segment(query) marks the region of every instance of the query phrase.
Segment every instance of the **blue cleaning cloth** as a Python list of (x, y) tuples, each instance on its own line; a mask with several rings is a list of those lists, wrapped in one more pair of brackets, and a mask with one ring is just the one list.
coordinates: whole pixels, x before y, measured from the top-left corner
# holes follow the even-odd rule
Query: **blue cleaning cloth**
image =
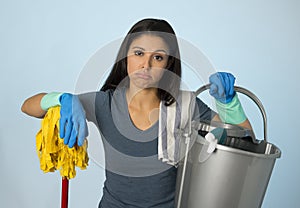
[(211, 131), (211, 132), (215, 137), (218, 141), (219, 144), (224, 144), (226, 140), (227, 136), (227, 133), (225, 129), (221, 128), (216, 128)]

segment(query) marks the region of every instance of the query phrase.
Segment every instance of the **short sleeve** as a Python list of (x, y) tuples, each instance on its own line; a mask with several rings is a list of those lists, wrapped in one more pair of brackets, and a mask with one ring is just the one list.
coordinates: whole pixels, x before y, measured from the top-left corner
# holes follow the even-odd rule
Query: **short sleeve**
[(211, 121), (212, 119), (216, 114), (216, 112), (214, 111), (206, 105), (203, 101), (198, 98), (196, 98), (196, 102), (194, 114), (193, 116), (193, 120), (202, 121)]
[(97, 124), (96, 113), (97, 113), (96, 108), (97, 105), (97, 109), (103, 109), (102, 106), (107, 102), (109, 94), (109, 92), (97, 91), (99, 92), (91, 92), (80, 94), (78, 95), (81, 103), (82, 104), (85, 111), (87, 120), (92, 122), (95, 124)]
[(79, 94), (78, 96), (81, 103), (82, 104), (85, 111), (87, 120), (92, 122), (95, 123), (95, 108), (96, 92), (88, 92), (90, 93)]

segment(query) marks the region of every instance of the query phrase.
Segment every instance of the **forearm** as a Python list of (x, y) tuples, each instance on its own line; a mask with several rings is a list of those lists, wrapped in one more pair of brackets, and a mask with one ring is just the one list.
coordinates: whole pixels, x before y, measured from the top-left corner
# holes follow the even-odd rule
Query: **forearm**
[[(252, 127), (250, 121), (247, 119), (241, 123), (235, 125), (237, 125), (247, 129), (252, 129)], [(218, 114), (214, 116), (212, 120), (215, 121), (222, 122)]]
[(250, 122), (247, 118), (237, 95), (234, 88), (235, 77), (232, 74), (224, 72), (219, 72), (210, 76), (209, 80), (210, 82), (210, 93), (215, 99), (216, 103), (216, 107), (218, 114), (212, 120), (225, 122), (225, 123), (237, 125), (248, 129), (252, 129)]
[(40, 103), (42, 99), (46, 93), (40, 93), (28, 98), (24, 101), (24, 102), (21, 107), (21, 111), (26, 114), (30, 116), (32, 116), (38, 118), (43, 118), (47, 111), (43, 110), (41, 107)]

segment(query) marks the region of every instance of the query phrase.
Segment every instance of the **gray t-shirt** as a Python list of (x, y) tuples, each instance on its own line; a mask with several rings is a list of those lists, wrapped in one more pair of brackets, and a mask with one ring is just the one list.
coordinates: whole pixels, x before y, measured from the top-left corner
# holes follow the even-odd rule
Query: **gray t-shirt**
[[(102, 208), (143, 208), (147, 207), (160, 208), (174, 208), (176, 177), (177, 169), (159, 160), (158, 159), (158, 122), (153, 125), (144, 131), (136, 128), (130, 118), (128, 107), (125, 95), (125, 88), (114, 90), (109, 90), (89, 93), (78, 95), (86, 112), (87, 119), (95, 124), (99, 129), (103, 142), (105, 153), (105, 159), (106, 179), (103, 190), (103, 195), (99, 205)], [(193, 115), (195, 119), (211, 120), (215, 113), (197, 97), (197, 115)]]

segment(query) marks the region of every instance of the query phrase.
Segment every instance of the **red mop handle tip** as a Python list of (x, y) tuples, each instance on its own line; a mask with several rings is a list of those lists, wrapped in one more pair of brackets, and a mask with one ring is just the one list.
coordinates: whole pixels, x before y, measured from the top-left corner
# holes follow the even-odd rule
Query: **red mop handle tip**
[(63, 177), (62, 180), (62, 188), (61, 203), (61, 208), (67, 208), (68, 206), (68, 192), (69, 180), (65, 177)]

